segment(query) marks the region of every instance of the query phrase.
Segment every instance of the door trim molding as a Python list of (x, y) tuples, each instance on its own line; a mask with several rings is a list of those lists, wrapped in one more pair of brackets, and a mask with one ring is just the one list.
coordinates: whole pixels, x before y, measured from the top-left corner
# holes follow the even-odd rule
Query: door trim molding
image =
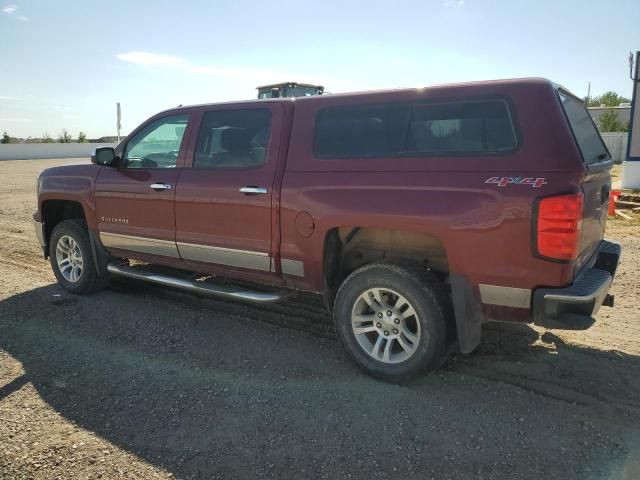
[(483, 284), (479, 284), (479, 290), (482, 303), (509, 307), (518, 308), (530, 308), (531, 300), (531, 290), (529, 289), (502, 286)]
[(283, 274), (304, 277), (304, 264), (302, 261), (282, 258), (281, 261), (281, 270)]
[(177, 242), (178, 251), (183, 259), (187, 260), (224, 265), (228, 266), (245, 268), (264, 271), (270, 271), (271, 267), (271, 260), (268, 253), (262, 252), (242, 250), (198, 244), (194, 244), (182, 242)]
[(189, 261), (194, 261), (264, 271), (273, 271), (270, 253), (235, 249), (198, 244), (171, 241), (146, 237), (128, 235), (108, 232), (99, 232), (99, 237), (104, 247), (183, 259)]
[(104, 247), (138, 252), (155, 255), (164, 256), (175, 258), (179, 258), (178, 250), (175, 242), (166, 240), (120, 234), (108, 232), (99, 232), (99, 237)]

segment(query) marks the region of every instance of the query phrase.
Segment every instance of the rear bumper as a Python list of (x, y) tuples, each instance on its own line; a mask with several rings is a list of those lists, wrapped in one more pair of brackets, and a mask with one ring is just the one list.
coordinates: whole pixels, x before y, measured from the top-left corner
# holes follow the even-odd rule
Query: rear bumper
[(534, 324), (548, 328), (571, 329), (584, 329), (590, 327), (595, 321), (593, 317), (607, 298), (609, 289), (613, 281), (616, 271), (621, 251), (620, 245), (603, 240), (595, 256), (595, 261), (576, 276), (572, 284), (564, 288), (542, 288), (534, 290), (533, 299), (533, 310)]

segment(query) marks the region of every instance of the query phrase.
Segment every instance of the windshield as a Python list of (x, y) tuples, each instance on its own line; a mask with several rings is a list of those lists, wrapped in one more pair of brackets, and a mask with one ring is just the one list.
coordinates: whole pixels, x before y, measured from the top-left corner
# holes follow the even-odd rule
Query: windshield
[(564, 92), (559, 91), (559, 96), (563, 107), (583, 157), (584, 162), (587, 164), (597, 163), (611, 158), (607, 149), (595, 126), (593, 121), (583, 103), (574, 97)]

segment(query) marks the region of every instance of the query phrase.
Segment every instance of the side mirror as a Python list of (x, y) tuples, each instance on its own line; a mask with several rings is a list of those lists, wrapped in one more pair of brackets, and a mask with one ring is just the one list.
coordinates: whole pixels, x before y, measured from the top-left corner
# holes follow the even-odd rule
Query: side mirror
[(97, 147), (94, 152), (91, 156), (91, 162), (98, 165), (111, 166), (114, 162), (117, 157), (116, 156), (115, 151), (113, 147)]

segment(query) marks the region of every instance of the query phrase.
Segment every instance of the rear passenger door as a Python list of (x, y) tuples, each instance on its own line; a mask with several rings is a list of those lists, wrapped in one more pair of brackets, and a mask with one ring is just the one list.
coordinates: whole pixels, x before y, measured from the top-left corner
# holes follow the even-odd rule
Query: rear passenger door
[(175, 206), (176, 222), (176, 241), (180, 255), (187, 264), (194, 264), (194, 269), (209, 269), (202, 264), (253, 273), (272, 271), (272, 208), (284, 113), (282, 104), (272, 103), (252, 106), (243, 105), (219, 107), (200, 111), (189, 144), (186, 161), (187, 165), (182, 174), (176, 190)]

